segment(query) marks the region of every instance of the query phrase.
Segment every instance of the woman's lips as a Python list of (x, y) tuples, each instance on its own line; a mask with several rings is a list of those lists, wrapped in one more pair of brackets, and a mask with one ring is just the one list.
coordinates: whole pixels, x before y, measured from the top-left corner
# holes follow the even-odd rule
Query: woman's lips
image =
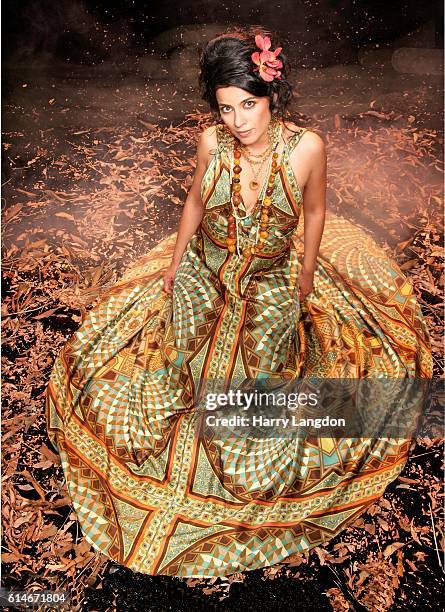
[(244, 131), (245, 132), (239, 131), (238, 134), (243, 137), (244, 137), (248, 135), (252, 130), (251, 128), (250, 130)]

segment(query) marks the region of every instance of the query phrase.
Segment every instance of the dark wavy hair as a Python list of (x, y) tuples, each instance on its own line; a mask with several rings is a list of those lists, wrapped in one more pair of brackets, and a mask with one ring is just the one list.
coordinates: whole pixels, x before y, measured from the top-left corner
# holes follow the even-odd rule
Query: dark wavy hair
[(277, 36), (272, 32), (260, 26), (252, 26), (244, 28), (232, 28), (227, 32), (219, 35), (208, 42), (200, 55), (200, 62), (199, 84), (201, 98), (209, 104), (211, 110), (215, 116), (220, 117), (216, 91), (218, 87), (234, 86), (247, 91), (251, 94), (259, 97), (268, 96), (270, 100), (270, 109), (273, 114), (284, 120), (287, 113), (288, 106), (293, 96), (292, 87), (287, 79), (291, 69), (288, 59), (282, 51), (277, 59), (281, 60), (283, 66), (281, 70), (281, 80), (276, 78), (270, 82), (264, 81), (253, 69), (255, 65), (251, 58), (252, 53), (260, 51), (255, 42), (255, 35), (270, 36), (272, 50), (280, 46)]

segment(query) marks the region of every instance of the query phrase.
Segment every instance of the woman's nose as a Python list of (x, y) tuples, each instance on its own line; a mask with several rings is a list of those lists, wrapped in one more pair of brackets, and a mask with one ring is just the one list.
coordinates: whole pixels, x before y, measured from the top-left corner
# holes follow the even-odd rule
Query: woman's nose
[(235, 111), (234, 118), (234, 125), (237, 129), (241, 128), (244, 124), (245, 122), (242, 114)]

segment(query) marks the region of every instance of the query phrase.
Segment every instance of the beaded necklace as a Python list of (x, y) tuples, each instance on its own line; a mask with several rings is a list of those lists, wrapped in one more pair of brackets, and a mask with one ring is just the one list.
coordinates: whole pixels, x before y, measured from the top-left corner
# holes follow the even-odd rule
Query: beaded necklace
[(268, 235), (269, 213), (269, 208), (272, 204), (271, 196), (273, 192), (276, 174), (280, 168), (277, 162), (278, 154), (276, 150), (281, 139), (282, 125), (276, 120), (272, 119), (272, 154), (270, 158), (266, 175), (268, 179), (264, 181), (255, 205), (250, 213), (243, 216), (239, 214), (239, 207), (241, 200), (241, 187), (239, 175), (242, 170), (240, 163), (241, 157), (241, 151), (239, 147), (239, 141), (234, 141), (232, 152), (230, 179), (231, 192), (230, 196), (231, 202), (231, 211), (228, 216), (228, 228), (226, 242), (228, 250), (231, 254), (236, 251), (240, 257), (239, 223), (243, 220), (254, 215), (257, 209), (261, 207), (260, 221), (257, 225), (254, 242), (244, 247), (242, 254), (247, 261), (256, 254), (260, 254), (259, 248), (263, 245)]

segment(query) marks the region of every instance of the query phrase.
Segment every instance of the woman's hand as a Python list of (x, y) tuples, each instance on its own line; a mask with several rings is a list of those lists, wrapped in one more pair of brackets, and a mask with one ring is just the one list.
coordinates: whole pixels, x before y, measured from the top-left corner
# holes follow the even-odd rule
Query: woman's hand
[(174, 279), (176, 272), (180, 264), (171, 263), (164, 273), (163, 276), (164, 281), (163, 290), (172, 296), (173, 291), (173, 287)]
[(312, 292), (313, 288), (314, 272), (308, 272), (303, 270), (299, 277), (299, 289), (298, 296), (300, 301), (306, 298), (308, 294)]

